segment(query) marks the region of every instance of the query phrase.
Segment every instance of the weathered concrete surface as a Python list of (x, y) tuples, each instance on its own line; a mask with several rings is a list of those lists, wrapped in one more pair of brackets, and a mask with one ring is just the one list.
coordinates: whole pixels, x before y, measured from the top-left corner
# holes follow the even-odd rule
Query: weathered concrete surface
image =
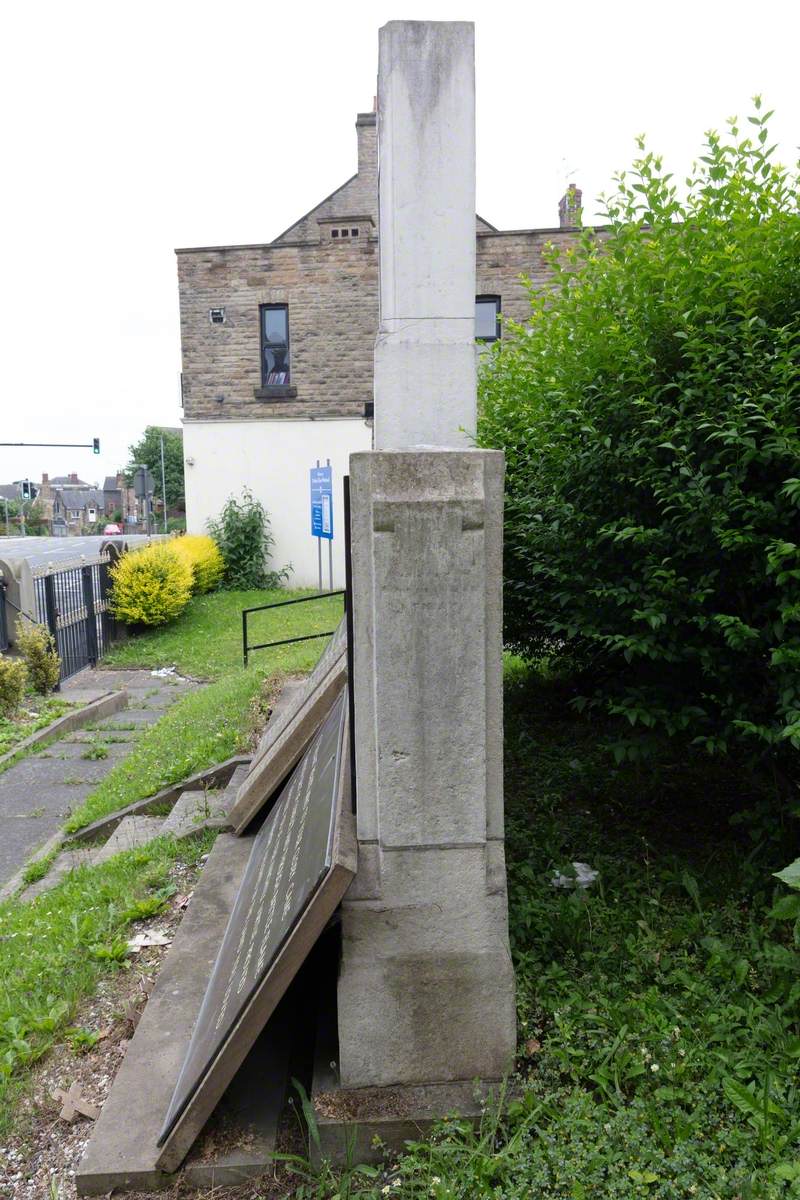
[(78, 1195), (105, 1195), (113, 1189), (142, 1190), (164, 1186), (175, 1180), (154, 1167), (160, 1153), (156, 1144), (219, 946), (251, 851), (252, 839), (221, 834), (217, 839), (193, 893), (192, 900), (171, 947), (118, 1074), (95, 1127), (85, 1155), (75, 1176)]
[(66, 713), (46, 727), (32, 734), (0, 757), (0, 769), (6, 763), (11, 761), (21, 752), (27, 752), (30, 748), (59, 739), (71, 731), (100, 720), (124, 708), (128, 702), (128, 693), (123, 689), (113, 692), (101, 692), (96, 689), (71, 692), (65, 687), (62, 692), (64, 698), (86, 706), (78, 711)]
[(46, 875), (26, 888), (20, 898), (26, 902), (34, 899), (39, 895), (55, 886), (64, 879), (67, 874), (80, 867), (91, 864), (95, 853), (91, 848), (69, 848), (62, 851), (51, 865)]
[(374, 355), (375, 420), (374, 441), (375, 449), (402, 449), (414, 446), (467, 446), (476, 425), (475, 273), (475, 129), (474, 26), (468, 22), (392, 21), (380, 30), (378, 102), (380, 282), (380, 323)]
[[(0, 776), (0, 894), (8, 895), (21, 885), (21, 869), (36, 850), (57, 835), (66, 818), (79, 806), (107, 773), (134, 745), (133, 741), (111, 744), (107, 758), (96, 760), (56, 758), (62, 751), (71, 756), (75, 751), (71, 743), (57, 742), (9, 766)], [(82, 672), (64, 685), (62, 691), (63, 697), (94, 695), (125, 692), (134, 708), (95, 716), (97, 741), (102, 741), (104, 731), (119, 723), (130, 724), (135, 712), (137, 731), (146, 727), (163, 716), (164, 706), (180, 698), (194, 685), (188, 681), (178, 683), (152, 676), (149, 671), (107, 671), (97, 669)]]
[(351, 457), (351, 509), (354, 621), (359, 634), (354, 647), (355, 720), (358, 797), (359, 873), (342, 907), (342, 961), (338, 989), (340, 1075), (343, 1088), (411, 1086), (503, 1076), (512, 1066), (516, 1040), (514, 980), (509, 948), (503, 846), (502, 749), (502, 540), (503, 458), (497, 451), (432, 451), (362, 453)]
[(99, 865), (115, 855), (144, 845), (161, 834), (164, 818), (143, 816), (129, 816), (122, 821), (105, 844), (93, 854), (92, 865)]
[[(82, 828), (71, 835), (70, 841), (94, 840), (101, 837), (108, 837), (126, 816), (148, 814), (155, 809), (170, 807), (186, 791), (217, 787), (227, 787), (239, 767), (249, 767), (250, 757), (246, 755), (236, 755), (197, 773), (150, 796), (109, 814)], [(236, 777), (240, 782), (245, 776), (240, 775)]]

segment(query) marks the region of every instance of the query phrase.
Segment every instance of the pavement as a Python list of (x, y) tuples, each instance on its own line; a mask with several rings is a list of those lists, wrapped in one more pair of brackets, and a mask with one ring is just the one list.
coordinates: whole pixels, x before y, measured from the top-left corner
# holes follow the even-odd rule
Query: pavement
[[(85, 702), (109, 691), (126, 689), (130, 706), (99, 722), (97, 731), (80, 729), (11, 765), (0, 776), (0, 888), (53, 835), (113, 767), (130, 753), (143, 729), (159, 720), (169, 706), (196, 685), (178, 676), (153, 676), (149, 670), (120, 670), (86, 669), (62, 685), (61, 694), (65, 699)], [(82, 758), (96, 740), (103, 740), (108, 750), (108, 757), (101, 759)], [(108, 742), (102, 737), (104, 728), (113, 741)], [(134, 729), (117, 728), (134, 724)]]

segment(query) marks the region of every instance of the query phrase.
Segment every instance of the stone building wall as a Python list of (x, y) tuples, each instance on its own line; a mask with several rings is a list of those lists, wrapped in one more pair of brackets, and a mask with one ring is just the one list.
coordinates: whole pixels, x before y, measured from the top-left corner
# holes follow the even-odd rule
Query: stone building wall
[[(376, 115), (368, 112), (357, 117), (358, 173), (272, 242), (262, 245), (177, 250), (183, 366), (184, 421), (359, 419), (372, 398), (373, 353), (378, 321), (377, 154)], [(477, 294), (500, 295), (504, 314), (522, 321), (530, 311), (520, 275), (545, 285), (549, 274), (541, 253), (547, 241), (575, 238), (574, 229), (498, 231), (477, 217)], [(262, 388), (259, 305), (288, 304), (290, 381), (287, 389)], [(224, 324), (211, 324), (209, 310), (224, 307)], [(348, 238), (331, 236), (346, 227)]]
[[(261, 246), (178, 252), (183, 358), (184, 414), (185, 420), (212, 420), (357, 417), (363, 415), (365, 403), (372, 400), (372, 364), (378, 317), (378, 245), (376, 233), (351, 241), (318, 240), (311, 244), (277, 243)], [(548, 241), (574, 238), (574, 231), (541, 231), (481, 232), (477, 234), (477, 294), (499, 294), (503, 313), (519, 321), (528, 315), (529, 307), (520, 276), (525, 274), (545, 285), (549, 274), (542, 255)], [(261, 397), (259, 305), (269, 303), (288, 304), (292, 397)], [(225, 307), (225, 324), (210, 324), (209, 309)]]

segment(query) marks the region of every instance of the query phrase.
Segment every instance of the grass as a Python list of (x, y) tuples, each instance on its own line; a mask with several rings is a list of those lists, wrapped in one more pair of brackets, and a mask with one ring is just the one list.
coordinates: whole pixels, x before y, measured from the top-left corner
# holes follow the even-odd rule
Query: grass
[[(12, 1124), (15, 1103), (32, 1066), (58, 1038), (66, 1036), (79, 1048), (85, 1048), (87, 1034), (69, 1027), (80, 999), (92, 992), (101, 974), (119, 969), (126, 959), (126, 928), (133, 921), (153, 915), (164, 904), (169, 868), (176, 859), (194, 859), (212, 843), (211, 834), (179, 843), (162, 837), (140, 849), (118, 855), (98, 867), (83, 867), (31, 903), (12, 900), (0, 905), (0, 1134)], [(115, 765), (67, 824), (70, 831), (228, 756), (246, 744), (261, 705), (266, 683), (275, 684), (286, 673), (310, 670), (325, 645), (324, 638), (256, 654), (248, 671), (241, 664), (241, 608), (285, 597), (286, 593), (217, 593), (196, 599), (173, 626), (131, 639), (106, 660), (107, 665), (154, 667), (174, 664), (181, 673), (210, 679), (206, 686), (188, 691), (153, 725), (138, 735), (129, 757)], [(296, 636), (336, 626), (342, 602), (335, 597), (311, 606), (290, 606), (268, 622), (255, 623), (251, 640)], [(32, 882), (47, 874), (53, 855), (29, 864), (24, 880)], [(108, 753), (101, 738), (111, 726), (104, 726), (83, 756), (96, 759)], [(112, 728), (123, 730), (133, 727), (121, 715)]]
[[(241, 608), (305, 594), (294, 592), (218, 592), (194, 598), (182, 616), (169, 626), (129, 639), (104, 660), (105, 665), (156, 668), (173, 664), (181, 674), (211, 679), (205, 687), (188, 692), (155, 724), (140, 734), (131, 753), (111, 770), (69, 819), (66, 828), (72, 832), (115, 810), (152, 794), (246, 747), (264, 695), (265, 681), (269, 681), (267, 692), (273, 691), (280, 679), (288, 673), (309, 671), (326, 645), (324, 638), (255, 652), (246, 671), (241, 660)], [(257, 614), (250, 640), (290, 637), (335, 628), (341, 614), (341, 598), (333, 596), (307, 605), (293, 605), (269, 614)]]
[(168, 873), (174, 861), (195, 862), (209, 847), (214, 838), (207, 834), (178, 843), (163, 837), (141, 848), (123, 853), (97, 867), (82, 867), (30, 904), (11, 900), (0, 905), (0, 1134), (12, 1125), (19, 1096), (32, 1066), (69, 1027), (80, 999), (93, 992), (100, 975), (119, 969), (126, 959), (128, 925), (159, 910), (169, 896)]
[[(216, 592), (194, 598), (181, 616), (170, 624), (119, 644), (104, 660), (104, 665), (123, 667), (150, 667), (175, 666), (179, 673), (199, 678), (216, 679), (242, 667), (242, 633), (241, 614), (243, 609), (315, 594), (307, 591), (272, 590)], [(292, 637), (334, 629), (342, 615), (342, 597), (334, 597), (251, 615), (249, 619), (249, 642), (254, 643)], [(309, 670), (320, 655), (321, 640), (253, 652), (250, 669), (265, 671)]]
[[(666, 747), (649, 769), (615, 765), (600, 745), (604, 731), (568, 709), (569, 690), (507, 663), (506, 710), (506, 801), (510, 927), (517, 980), (520, 1046), (517, 1093), (502, 1115), (490, 1105), (479, 1130), (452, 1119), (370, 1180), (364, 1173), (306, 1172), (298, 1195), (382, 1200), (385, 1195), (413, 1198), (534, 1200), (778, 1200), (800, 1196), (800, 901), (771, 876), (798, 854), (797, 820), (786, 816), (769, 787), (749, 777), (742, 764), (727, 765)], [(588, 892), (553, 888), (553, 872), (567, 872), (572, 861), (586, 861), (601, 874)]]
[[(24, 698), (25, 708), (14, 718), (0, 717), (0, 756), (10, 752), (28, 737), (44, 728), (75, 706), (57, 695), (41, 696), (31, 694)], [(0, 772), (24, 754), (21, 750), (20, 755), (16, 756), (8, 763), (0, 767)]]

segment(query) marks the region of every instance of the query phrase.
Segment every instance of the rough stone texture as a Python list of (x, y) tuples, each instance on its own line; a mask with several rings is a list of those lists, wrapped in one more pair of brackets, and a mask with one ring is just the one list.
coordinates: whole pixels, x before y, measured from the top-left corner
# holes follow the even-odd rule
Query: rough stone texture
[(155, 1167), (159, 1154), (156, 1143), (226, 925), (252, 846), (252, 840), (221, 834), (215, 842), (187, 910), (96, 1126), (76, 1176), (78, 1195), (104, 1195), (116, 1188), (132, 1190), (163, 1186), (169, 1178)]
[(392, 21), (379, 31), (379, 130), (380, 322), (374, 355), (375, 449), (402, 449), (417, 445), (466, 446), (476, 427), (475, 285), (475, 120), (474, 26), (467, 22)]
[(511, 1066), (515, 1047), (514, 982), (509, 950), (503, 848), (502, 759), (502, 455), (489, 451), (368, 452), (351, 458), (352, 538), (355, 624), (359, 632), (354, 649), (355, 716), (358, 799), (359, 872), (343, 905), (343, 947), (338, 999), (341, 1086), (347, 1089), (501, 1077)]

